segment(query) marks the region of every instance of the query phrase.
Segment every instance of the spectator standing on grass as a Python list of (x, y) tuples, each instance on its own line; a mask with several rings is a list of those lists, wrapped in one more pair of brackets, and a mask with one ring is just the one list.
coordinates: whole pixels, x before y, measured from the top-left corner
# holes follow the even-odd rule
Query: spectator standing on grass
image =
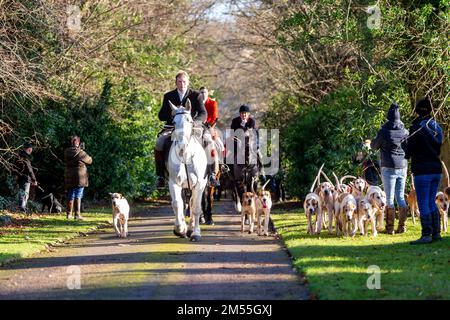
[(356, 155), (353, 158), (353, 163), (362, 165), (362, 175), (369, 185), (377, 186), (380, 185), (379, 175), (380, 166), (379, 161), (373, 153), (371, 149), (371, 139), (366, 139), (362, 146), (362, 150), (358, 151)]
[(18, 195), (19, 201), (19, 210), (22, 212), (27, 213), (27, 203), (29, 198), (30, 190), (31, 185), (37, 186), (37, 181), (31, 163), (31, 156), (33, 149), (33, 145), (30, 143), (25, 143), (23, 146), (21, 151), (19, 152), (18, 159), (15, 164), (13, 171), (13, 175), (14, 175), (19, 187), (19, 191)]
[(399, 106), (395, 103), (390, 106), (387, 115), (387, 121), (378, 132), (376, 137), (371, 143), (371, 148), (375, 150), (380, 150), (381, 158), (381, 176), (384, 190), (386, 193), (386, 199), (387, 203), (385, 212), (386, 222), (386, 234), (394, 235), (395, 212), (394, 195), (398, 206), (399, 214), (399, 224), (396, 233), (404, 233), (406, 229), (405, 223), (407, 215), (407, 206), (404, 195), (407, 173), (407, 168), (408, 164), (405, 158), (405, 153), (401, 146), (401, 142), (408, 136), (408, 130), (406, 130), (403, 123), (400, 119), (400, 115)]
[(414, 110), (417, 116), (409, 130), (410, 134), (402, 144), (405, 154), (405, 159), (411, 159), (411, 170), (414, 176), (414, 183), (416, 191), (422, 230), (421, 238), (410, 243), (413, 245), (430, 243), (442, 239), (440, 232), (440, 215), (437, 207), (435, 203), (435, 198), (439, 185), (441, 179), (442, 171), (440, 159), (440, 153), (443, 140), (443, 130), (437, 122), (432, 116), (432, 104), (430, 98), (423, 98), (417, 102)]
[(79, 136), (74, 135), (70, 137), (70, 146), (66, 148), (64, 154), (66, 166), (65, 171), (65, 187), (67, 191), (67, 219), (71, 219), (73, 210), (75, 204), (75, 220), (84, 220), (81, 216), (81, 202), (85, 187), (88, 187), (88, 174), (86, 165), (92, 164), (92, 158), (82, 148)]

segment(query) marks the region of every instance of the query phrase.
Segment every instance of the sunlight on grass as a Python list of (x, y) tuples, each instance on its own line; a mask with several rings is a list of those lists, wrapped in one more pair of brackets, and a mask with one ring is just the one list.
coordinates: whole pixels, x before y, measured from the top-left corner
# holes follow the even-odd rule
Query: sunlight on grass
[(64, 214), (60, 215), (34, 215), (30, 218), (23, 215), (15, 214), (12, 215), (13, 221), (13, 225), (0, 228), (0, 264), (12, 260), (25, 257), (45, 249), (47, 245), (52, 244), (73, 238), (81, 233), (89, 232), (103, 225), (107, 225), (112, 222), (111, 212), (109, 208), (102, 208), (93, 210), (83, 213), (84, 221), (67, 220)]
[[(285, 212), (274, 210), (272, 217), (276, 228), (286, 246), (294, 258), (293, 264), (300, 272), (305, 274), (311, 291), (321, 299), (450, 299), (450, 278), (448, 273), (450, 260), (450, 239), (448, 234), (444, 234), (444, 240), (427, 246), (410, 246), (409, 241), (420, 238), (420, 224), (413, 225), (409, 217), (407, 222), (408, 230), (405, 234), (397, 234), (393, 236), (381, 234), (377, 237), (356, 235), (355, 238), (338, 236), (334, 234), (329, 234), (327, 229), (322, 231), (321, 235), (307, 235), (307, 220), (301, 209)], [(381, 289), (375, 290), (369, 290), (366, 284), (369, 277), (372, 273), (367, 273), (368, 266), (376, 266), (380, 268)]]

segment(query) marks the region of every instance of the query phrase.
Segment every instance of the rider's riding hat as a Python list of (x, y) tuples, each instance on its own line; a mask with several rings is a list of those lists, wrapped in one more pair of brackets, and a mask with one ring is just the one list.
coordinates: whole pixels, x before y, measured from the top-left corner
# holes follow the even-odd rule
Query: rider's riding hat
[(249, 106), (244, 104), (245, 105), (241, 105), (239, 110), (240, 114), (242, 112), (250, 112), (250, 108)]

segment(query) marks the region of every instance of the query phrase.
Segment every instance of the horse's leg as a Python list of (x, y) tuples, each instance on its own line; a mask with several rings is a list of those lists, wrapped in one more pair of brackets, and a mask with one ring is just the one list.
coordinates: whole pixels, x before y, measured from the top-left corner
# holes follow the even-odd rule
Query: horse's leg
[(191, 241), (196, 242), (201, 240), (200, 223), (199, 223), (201, 211), (201, 197), (203, 193), (205, 187), (206, 181), (201, 182), (199, 181), (194, 189), (192, 193), (192, 197), (191, 206), (192, 204), (191, 213), (191, 220), (189, 226), (192, 231), (190, 238)]
[[(187, 233), (187, 237), (189, 237), (192, 235), (195, 225), (196, 216), (196, 212), (197, 208), (196, 208), (194, 203), (195, 199), (194, 198), (193, 193), (192, 193), (189, 204), (191, 211), (191, 215), (189, 221), (189, 223)], [(202, 211), (200, 211), (199, 215), (199, 219), (198, 223), (200, 223), (200, 218), (202, 214)], [(200, 202), (200, 207), (201, 205), (201, 200)], [(203, 198), (203, 195), (200, 197)]]
[(214, 186), (212, 186), (207, 188), (207, 197), (206, 214), (205, 218), (207, 223), (210, 224), (212, 223), (212, 209), (214, 198), (214, 190), (215, 190)]
[[(205, 223), (207, 219), (208, 213), (207, 214), (208, 203), (208, 199), (207, 188), (205, 188), (201, 198), (201, 206), (202, 212), (200, 220), (201, 223)], [(202, 218), (203, 216), (203, 220)]]
[(175, 214), (174, 234), (180, 237), (186, 237), (187, 227), (185, 220), (184, 214), (183, 209), (184, 211), (184, 203), (182, 197), (182, 190), (181, 186), (169, 182), (169, 188), (172, 200), (172, 207)]

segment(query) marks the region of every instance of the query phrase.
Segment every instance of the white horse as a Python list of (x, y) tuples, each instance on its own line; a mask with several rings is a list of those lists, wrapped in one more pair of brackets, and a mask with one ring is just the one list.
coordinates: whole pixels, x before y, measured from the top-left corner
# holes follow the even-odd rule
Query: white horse
[[(202, 196), (207, 180), (205, 176), (207, 165), (207, 158), (206, 153), (199, 140), (193, 134), (193, 120), (191, 116), (191, 103), (189, 98), (186, 103), (186, 107), (176, 107), (169, 101), (174, 117), (174, 122), (175, 128), (172, 134), (172, 145), (169, 152), (169, 158), (167, 164), (169, 178), (168, 182), (175, 218), (174, 234), (180, 237), (190, 237), (190, 241), (200, 241), (201, 238), (199, 221), (202, 210), (201, 204)], [(190, 216), (189, 227), (185, 224), (184, 205), (182, 197), (182, 188), (187, 188), (191, 190), (190, 207)]]

